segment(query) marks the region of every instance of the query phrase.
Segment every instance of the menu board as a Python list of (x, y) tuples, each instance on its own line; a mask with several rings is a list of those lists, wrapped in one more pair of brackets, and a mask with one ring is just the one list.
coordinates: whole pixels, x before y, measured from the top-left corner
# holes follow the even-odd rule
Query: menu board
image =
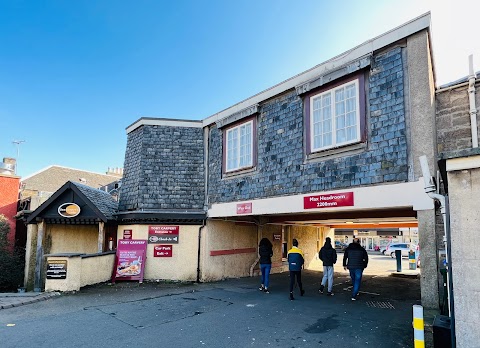
[(116, 260), (113, 279), (112, 282), (116, 280), (139, 280), (140, 283), (143, 282), (143, 278), (146, 255), (147, 240), (121, 239), (118, 243), (118, 247), (116, 253)]

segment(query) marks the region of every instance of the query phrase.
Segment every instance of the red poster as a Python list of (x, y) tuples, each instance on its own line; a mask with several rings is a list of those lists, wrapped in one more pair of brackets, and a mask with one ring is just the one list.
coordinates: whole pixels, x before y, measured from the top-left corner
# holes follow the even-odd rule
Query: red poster
[(250, 201), (249, 203), (245, 203), (237, 204), (237, 214), (247, 214), (252, 213), (252, 204)]
[(304, 209), (325, 208), (331, 207), (335, 207), (354, 206), (354, 196), (353, 192), (343, 192), (341, 193), (328, 194), (324, 195), (308, 196), (304, 197)]
[(160, 225), (158, 226), (149, 226), (148, 231), (149, 234), (179, 234), (179, 226)]
[(154, 247), (154, 257), (172, 257), (172, 253), (173, 247), (172, 245), (157, 245), (155, 246)]
[(147, 241), (145, 240), (131, 240), (121, 239), (118, 243), (118, 247), (116, 253), (116, 261), (114, 279), (127, 280), (138, 280), (143, 283), (144, 265), (145, 265)]

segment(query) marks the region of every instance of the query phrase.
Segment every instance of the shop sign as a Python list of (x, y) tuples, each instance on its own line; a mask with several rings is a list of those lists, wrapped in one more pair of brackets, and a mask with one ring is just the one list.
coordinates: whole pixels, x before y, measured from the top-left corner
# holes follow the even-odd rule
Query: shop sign
[(118, 241), (118, 246), (116, 254), (116, 262), (114, 279), (129, 280), (136, 280), (143, 281), (144, 268), (144, 264), (146, 257), (147, 240), (132, 240), (134, 239), (127, 240), (123, 239)]
[(172, 252), (173, 246), (171, 245), (157, 245), (155, 246), (154, 247), (154, 257), (172, 257)]
[(331, 207), (335, 207), (354, 206), (354, 196), (353, 192), (343, 192), (341, 193), (330, 194), (322, 195), (308, 196), (304, 197), (304, 209), (327, 208)]
[(250, 202), (248, 203), (243, 203), (237, 204), (236, 209), (236, 213), (239, 214), (248, 214), (252, 213), (252, 203)]
[(149, 226), (148, 231), (149, 234), (148, 239), (148, 244), (160, 244), (165, 243), (174, 244), (178, 244), (179, 240), (179, 226), (159, 225), (155, 226)]
[(179, 226), (171, 226), (167, 225), (161, 226), (163, 225), (160, 225), (156, 226), (149, 226), (148, 233), (151, 234), (179, 234)]
[(130, 239), (128, 240), (132, 239), (132, 230), (123, 230), (123, 239)]
[(65, 260), (48, 260), (47, 263), (47, 268), (46, 279), (66, 279), (67, 273), (67, 261)]
[(274, 240), (277, 241), (281, 240), (281, 234), (274, 234), (273, 237)]
[(167, 243), (171, 243), (178, 244), (179, 238), (179, 236), (177, 235), (159, 235), (161, 236), (153, 235), (149, 235), (148, 242), (150, 244)]
[(70, 218), (75, 217), (80, 214), (81, 210), (79, 206), (77, 204), (73, 203), (62, 203), (58, 208), (58, 213), (63, 217)]

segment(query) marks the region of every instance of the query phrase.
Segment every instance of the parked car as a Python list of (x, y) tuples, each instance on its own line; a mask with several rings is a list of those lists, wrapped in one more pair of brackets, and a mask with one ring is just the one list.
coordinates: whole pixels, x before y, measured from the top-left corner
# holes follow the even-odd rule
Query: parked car
[(335, 249), (342, 250), (344, 250), (347, 246), (348, 245), (344, 243), (339, 241), (335, 241)]
[(385, 252), (389, 245), (393, 243), (390, 242), (389, 243), (385, 245), (380, 247), (380, 252), (384, 255), (386, 255)]
[(384, 255), (389, 255), (393, 258), (395, 258), (395, 251), (397, 250), (401, 250), (401, 255), (407, 257), (408, 257), (409, 253), (410, 250), (417, 251), (418, 249), (417, 245), (416, 245), (412, 243), (392, 243), (387, 246)]

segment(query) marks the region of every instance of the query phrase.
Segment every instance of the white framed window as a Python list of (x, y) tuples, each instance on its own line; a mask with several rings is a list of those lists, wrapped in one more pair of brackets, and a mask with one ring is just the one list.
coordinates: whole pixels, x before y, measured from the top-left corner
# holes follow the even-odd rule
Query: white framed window
[(310, 137), (311, 151), (314, 152), (361, 141), (360, 122), (359, 89), (359, 81), (357, 79), (312, 96), (310, 99)]
[(226, 130), (226, 150), (225, 154), (226, 168), (225, 166), (226, 172), (229, 172), (251, 167), (253, 166), (253, 146), (254, 142), (253, 135), (253, 128), (254, 124), (252, 120)]

